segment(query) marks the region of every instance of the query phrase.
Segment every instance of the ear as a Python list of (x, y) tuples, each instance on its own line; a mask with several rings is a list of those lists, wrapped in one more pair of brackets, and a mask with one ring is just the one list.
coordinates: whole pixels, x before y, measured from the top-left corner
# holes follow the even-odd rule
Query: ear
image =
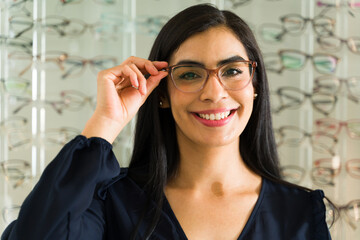
[(159, 107), (164, 109), (165, 108), (170, 108), (170, 104), (169, 103), (168, 98), (160, 96)]

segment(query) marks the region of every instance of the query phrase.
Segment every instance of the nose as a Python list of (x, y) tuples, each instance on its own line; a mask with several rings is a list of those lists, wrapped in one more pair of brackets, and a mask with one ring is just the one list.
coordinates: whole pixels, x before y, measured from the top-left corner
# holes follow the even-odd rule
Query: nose
[(214, 72), (209, 75), (207, 80), (202, 90), (201, 91), (200, 100), (203, 101), (219, 102), (223, 99), (228, 97), (228, 93), (220, 81), (220, 80), (217, 75)]

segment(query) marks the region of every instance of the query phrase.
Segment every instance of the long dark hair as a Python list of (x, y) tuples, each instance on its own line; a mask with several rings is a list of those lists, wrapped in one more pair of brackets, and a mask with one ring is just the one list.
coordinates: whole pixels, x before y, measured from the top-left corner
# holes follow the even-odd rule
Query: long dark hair
[[(200, 4), (188, 8), (182, 11), (169, 20), (167, 24), (161, 30), (154, 43), (149, 56), (149, 60), (155, 61), (169, 61), (170, 57), (186, 39), (195, 34), (200, 33), (217, 26), (225, 26), (235, 34), (244, 46), (250, 60), (256, 61), (257, 65), (253, 81), (253, 85), (258, 96), (254, 101), (253, 111), (248, 123), (241, 135), (239, 148), (243, 161), (252, 171), (265, 178), (278, 182), (283, 182), (280, 176), (279, 163), (276, 145), (273, 133), (270, 107), (268, 82), (260, 49), (252, 32), (248, 26), (240, 17), (229, 11), (222, 11), (209, 4)], [(147, 227), (146, 240), (154, 230), (159, 219), (164, 198), (164, 188), (168, 180), (175, 176), (179, 165), (179, 153), (174, 120), (170, 109), (159, 108), (159, 99), (168, 97), (167, 88), (167, 82), (164, 78), (160, 84), (150, 95), (138, 113), (133, 154), (129, 167), (129, 176), (136, 182), (143, 187), (149, 196), (149, 202), (143, 211), (143, 215), (134, 232), (132, 239), (136, 239), (137, 231), (146, 215), (152, 216), (151, 224)]]

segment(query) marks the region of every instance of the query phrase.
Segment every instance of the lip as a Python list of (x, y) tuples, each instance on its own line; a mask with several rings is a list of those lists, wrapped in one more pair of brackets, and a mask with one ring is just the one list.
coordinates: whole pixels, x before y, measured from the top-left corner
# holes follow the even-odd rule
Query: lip
[[(195, 112), (190, 113), (194, 116), (194, 118), (204, 125), (210, 127), (220, 127), (225, 125), (229, 123), (237, 110), (237, 107), (236, 109), (232, 109), (225, 108), (221, 109), (207, 110), (203, 111)], [(219, 120), (210, 120), (199, 117), (198, 114), (213, 114), (225, 112), (227, 111), (230, 111), (230, 115), (226, 118)]]

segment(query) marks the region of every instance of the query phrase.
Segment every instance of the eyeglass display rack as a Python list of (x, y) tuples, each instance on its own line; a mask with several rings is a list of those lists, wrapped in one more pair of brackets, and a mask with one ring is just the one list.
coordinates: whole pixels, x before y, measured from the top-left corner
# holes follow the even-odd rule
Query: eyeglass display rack
[[(131, 55), (147, 58), (152, 44), (161, 26), (178, 11), (194, 4), (209, 2), (223, 9), (230, 9), (243, 18), (253, 30), (263, 53), (270, 85), (274, 127), (279, 148), (279, 154), (284, 177), (288, 180), (313, 189), (321, 188), (330, 199), (340, 206), (348, 205), (331, 228), (333, 239), (349, 240), (358, 239), (360, 235), (359, 203), (354, 200), (360, 199), (360, 159), (359, 137), (360, 102), (359, 85), (360, 37), (360, 0), (214, 0), (210, 1), (194, 0), (185, 1), (175, 0), (74, 0), (70, 1), (22, 0), (0, 0), (0, 80), (0, 164), (0, 207), (1, 211), (0, 232), (16, 217), (20, 205), (38, 179), (43, 170), (65, 143), (79, 133), (94, 110), (96, 90), (96, 73), (100, 70), (120, 63)], [(134, 119), (114, 142), (114, 151), (122, 166), (127, 166), (132, 147)], [(335, 120), (341, 121), (344, 127), (334, 136)], [(342, 83), (338, 92), (333, 93), (338, 83)]]

